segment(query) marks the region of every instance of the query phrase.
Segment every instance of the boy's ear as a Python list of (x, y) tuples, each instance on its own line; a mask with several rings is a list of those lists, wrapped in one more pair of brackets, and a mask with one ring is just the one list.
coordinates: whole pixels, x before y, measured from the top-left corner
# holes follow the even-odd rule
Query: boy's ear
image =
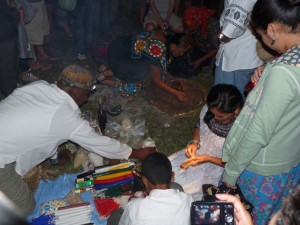
[(171, 181), (171, 183), (173, 183), (175, 179), (175, 174), (176, 173), (172, 172)]
[(149, 181), (148, 180), (146, 177), (142, 176), (141, 177), (143, 182), (145, 186), (147, 185)]
[(151, 183), (150, 182), (145, 176), (142, 176), (142, 180), (147, 191), (148, 187), (149, 188)]

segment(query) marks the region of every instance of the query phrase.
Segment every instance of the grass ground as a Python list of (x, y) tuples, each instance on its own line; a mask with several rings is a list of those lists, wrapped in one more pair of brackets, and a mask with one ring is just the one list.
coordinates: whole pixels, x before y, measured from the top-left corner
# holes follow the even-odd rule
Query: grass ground
[[(200, 108), (192, 112), (179, 116), (175, 116), (165, 113), (154, 107), (148, 102), (144, 94), (137, 95), (137, 97), (122, 105), (123, 112), (118, 117), (112, 117), (108, 116), (108, 120), (119, 122), (125, 115), (134, 120), (137, 118), (144, 119), (147, 130), (146, 136), (150, 137), (154, 140), (159, 151), (164, 152), (167, 156), (185, 147), (187, 142), (190, 140), (193, 134), (194, 125), (197, 120), (199, 114)], [(87, 60), (79, 61), (76, 59), (72, 49), (73, 44), (73, 40), (65, 35), (60, 29), (54, 31), (54, 42), (46, 45), (46, 49), (52, 54), (58, 58), (58, 61), (51, 62), (53, 65), (53, 69), (46, 71), (32, 71), (42, 79), (52, 83), (57, 79), (65, 66), (72, 64), (77, 64), (89, 70), (94, 74), (96, 74), (100, 63), (93, 60), (91, 56), (88, 56)], [(188, 79), (194, 82), (198, 82), (205, 95), (212, 85), (213, 77), (211, 70), (208, 68), (204, 68), (200, 73), (195, 76)], [(105, 87), (99, 86), (95, 96), (91, 96), (89, 102), (80, 109), (83, 111), (91, 111), (95, 117), (98, 109), (98, 100), (97, 96), (103, 91), (105, 91)], [(72, 168), (71, 164), (67, 164), (66, 166), (59, 169), (63, 172), (77, 172)], [(64, 148), (63, 145), (60, 149)]]

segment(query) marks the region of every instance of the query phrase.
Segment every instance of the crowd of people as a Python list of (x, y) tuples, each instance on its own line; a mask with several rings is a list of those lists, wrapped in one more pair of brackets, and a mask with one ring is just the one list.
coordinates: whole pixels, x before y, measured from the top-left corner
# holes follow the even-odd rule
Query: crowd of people
[[(0, 2), (0, 24), (3, 31), (0, 35), (0, 90), (5, 97), (0, 103), (1, 145), (0, 156), (0, 190), (21, 209), (24, 215), (29, 215), (35, 206), (35, 200), (22, 178), (30, 169), (49, 158), (56, 158), (58, 146), (70, 139), (88, 150), (109, 158), (123, 159), (134, 158), (144, 160), (142, 167), (142, 176), (148, 196), (142, 199), (132, 199), (116, 224), (162, 224), (189, 224), (190, 218), (189, 207), (192, 201), (203, 198), (202, 185), (208, 183), (217, 186), (222, 183), (233, 190), (238, 185), (244, 196), (253, 206), (251, 216), (236, 197), (225, 194), (216, 195), (217, 199), (234, 203), (236, 224), (299, 224), (300, 136), (300, 0), (225, 0), (223, 10), (219, 19), (217, 10), (206, 7), (207, 0), (193, 1), (180, 13), (179, 1), (169, 0), (160, 1), (156, 0), (140, 1), (140, 15), (138, 19), (142, 24), (144, 31), (113, 40), (107, 52), (108, 65), (101, 66), (100, 73), (95, 78), (86, 70), (78, 66), (70, 66), (64, 69), (54, 85), (40, 80), (31, 74), (32, 70), (49, 70), (52, 66), (51, 61), (57, 60), (43, 48), (44, 41), (51, 41), (51, 9), (59, 7), (57, 1), (31, 0), (9, 0)], [(196, 124), (192, 138), (184, 149), (167, 158), (163, 153), (155, 153), (155, 148), (134, 149), (124, 144), (95, 132), (80, 116), (80, 106), (85, 103), (95, 83), (113, 86), (121, 96), (132, 99), (143, 87), (143, 80), (149, 78), (156, 85), (180, 101), (186, 101), (186, 94), (171, 87), (165, 80), (170, 73), (182, 74), (190, 68), (178, 67), (180, 60), (186, 60), (186, 55), (193, 56), (188, 65), (194, 69), (215, 62), (214, 85), (209, 92)], [(107, 14), (101, 20), (97, 10), (103, 7), (111, 8), (110, 1), (78, 0), (72, 11), (73, 19), (72, 30), (65, 22), (65, 32), (74, 34), (74, 55), (79, 60), (85, 60), (91, 49), (94, 37), (101, 34), (110, 39), (110, 26)], [(279, 54), (267, 63), (260, 59), (257, 52), (258, 41)], [(34, 82), (16, 89), (20, 71)], [(245, 97), (244, 90), (250, 80), (256, 85)], [(173, 181), (182, 186), (185, 193), (170, 188)], [(22, 34), (23, 47), (17, 47)], [(105, 15), (112, 10), (103, 10)], [(66, 21), (69, 12), (64, 13)]]

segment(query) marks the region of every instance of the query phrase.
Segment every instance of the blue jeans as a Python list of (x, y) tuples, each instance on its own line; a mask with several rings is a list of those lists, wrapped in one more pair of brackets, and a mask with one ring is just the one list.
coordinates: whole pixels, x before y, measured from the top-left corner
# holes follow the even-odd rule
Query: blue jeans
[(111, 1), (109, 0), (98, 0), (96, 5), (97, 11), (95, 18), (95, 25), (96, 37), (98, 38), (105, 39), (109, 38), (110, 34), (110, 19)]
[(77, 6), (74, 12), (74, 50), (76, 54), (85, 54), (91, 50), (92, 43), (94, 36), (94, 27), (96, 11), (96, 6), (97, 0), (87, 0), (89, 1), (81, 0), (77, 0)]
[(244, 94), (244, 89), (246, 85), (250, 80), (251, 76), (254, 72), (256, 68), (250, 69), (237, 70), (228, 72), (222, 70), (222, 64), (221, 62), (219, 66), (216, 66), (215, 72), (215, 76), (214, 85), (223, 83), (224, 84), (231, 84), (237, 87), (243, 96)]
[(14, 38), (10, 40), (5, 42), (0, 43), (0, 89), (1, 93), (5, 96), (7, 96), (14, 91), (14, 90), (17, 86), (18, 78), (18, 58), (19, 60), (18, 53), (18, 39)]

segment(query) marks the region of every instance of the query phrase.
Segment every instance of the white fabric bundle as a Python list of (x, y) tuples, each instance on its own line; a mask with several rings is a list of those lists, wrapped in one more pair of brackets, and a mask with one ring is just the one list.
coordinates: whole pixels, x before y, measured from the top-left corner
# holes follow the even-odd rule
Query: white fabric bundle
[(93, 209), (90, 203), (80, 203), (80, 204), (59, 208), (55, 213), (55, 225), (79, 225), (83, 224), (92, 223), (92, 215)]

